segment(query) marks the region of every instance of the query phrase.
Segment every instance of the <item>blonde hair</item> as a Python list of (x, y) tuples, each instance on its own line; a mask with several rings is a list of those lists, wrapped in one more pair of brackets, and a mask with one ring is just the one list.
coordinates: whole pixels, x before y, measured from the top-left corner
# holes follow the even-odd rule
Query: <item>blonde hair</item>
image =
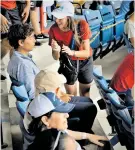
[(80, 21), (78, 20), (73, 19), (75, 18), (69, 17), (68, 18), (68, 23), (67, 27), (71, 30), (73, 31), (75, 42), (76, 42), (76, 46), (79, 47), (81, 45), (81, 41), (83, 40), (81, 40), (80, 31), (80, 26), (79, 25)]

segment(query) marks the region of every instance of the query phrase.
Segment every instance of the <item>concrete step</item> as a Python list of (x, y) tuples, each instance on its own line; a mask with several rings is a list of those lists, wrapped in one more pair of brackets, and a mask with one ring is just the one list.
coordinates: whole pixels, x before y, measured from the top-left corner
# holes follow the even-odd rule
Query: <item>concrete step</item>
[(10, 117), (10, 113), (9, 106), (8, 97), (7, 88), (6, 81), (7, 80), (1, 82), (1, 84), (2, 93), (1, 94), (1, 115), (2, 127), (3, 139), (4, 143), (7, 143), (8, 145), (8, 147), (4, 149), (7, 150), (12, 150), (12, 139), (11, 130)]

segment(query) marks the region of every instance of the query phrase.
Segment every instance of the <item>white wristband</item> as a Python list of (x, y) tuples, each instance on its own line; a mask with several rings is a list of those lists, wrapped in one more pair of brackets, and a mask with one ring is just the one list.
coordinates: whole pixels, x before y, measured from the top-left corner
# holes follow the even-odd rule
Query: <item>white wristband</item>
[(86, 133), (82, 133), (82, 139), (87, 139), (87, 134)]

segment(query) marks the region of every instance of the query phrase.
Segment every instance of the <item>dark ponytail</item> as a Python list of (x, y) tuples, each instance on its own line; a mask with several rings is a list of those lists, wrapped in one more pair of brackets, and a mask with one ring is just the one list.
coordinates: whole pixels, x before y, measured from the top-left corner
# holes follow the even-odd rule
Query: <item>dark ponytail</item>
[(33, 119), (29, 125), (28, 130), (29, 133), (33, 135), (35, 135), (40, 132), (41, 132), (42, 129), (45, 129), (43, 130), (47, 129), (46, 125), (41, 121), (41, 119), (44, 115), (45, 116), (49, 118), (51, 117), (52, 111), (48, 113), (41, 116), (37, 118), (33, 118), (32, 116), (32, 120)]

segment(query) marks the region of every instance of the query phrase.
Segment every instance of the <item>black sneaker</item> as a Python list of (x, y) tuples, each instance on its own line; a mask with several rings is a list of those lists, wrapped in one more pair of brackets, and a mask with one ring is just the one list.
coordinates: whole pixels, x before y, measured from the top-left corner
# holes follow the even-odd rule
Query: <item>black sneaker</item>
[(9, 144), (4, 143), (1, 145), (1, 149), (3, 149), (9, 146), (7, 145)]
[(49, 37), (45, 35), (41, 33), (42, 34), (35, 35), (35, 38), (38, 39), (44, 39)]
[(1, 75), (1, 80), (5, 80), (7, 78), (5, 76)]
[(37, 41), (35, 42), (35, 46), (41, 46), (43, 44), (41, 42)]

